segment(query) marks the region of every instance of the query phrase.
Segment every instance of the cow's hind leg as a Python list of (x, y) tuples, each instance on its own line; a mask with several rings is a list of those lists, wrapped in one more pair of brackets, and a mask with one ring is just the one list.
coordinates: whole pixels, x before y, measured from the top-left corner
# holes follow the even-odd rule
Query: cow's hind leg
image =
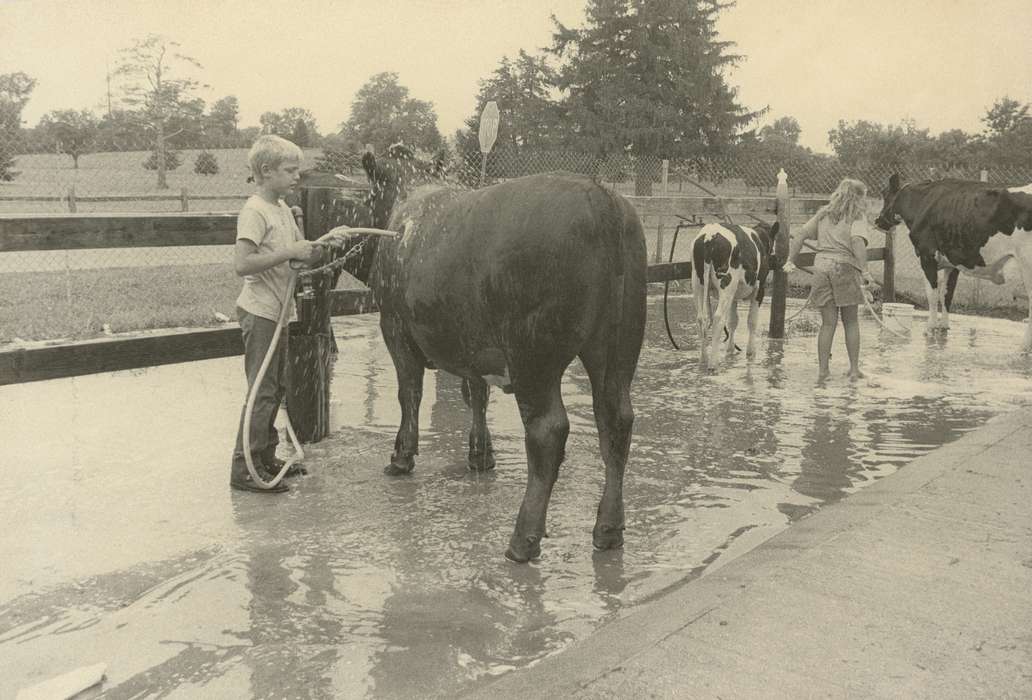
[(735, 338), (738, 322), (738, 304), (737, 300), (733, 300), (729, 307), (726, 327), (727, 331), (727, 343), (726, 354), (732, 355), (736, 352)]
[(495, 468), (495, 461), (491, 439), (486, 419), (486, 412), (490, 390), (490, 386), (481, 378), (463, 378), (462, 395), (467, 405), (472, 409), (473, 417), (473, 422), (469, 435), (468, 468), (474, 471), (486, 471)]
[(938, 301), (941, 309), (942, 317), (939, 326), (944, 329), (949, 329), (950, 325), (949, 316), (949, 311), (947, 301), (947, 279), (952, 271), (945, 269), (938, 270)]
[(540, 539), (544, 536), (548, 505), (559, 467), (565, 456), (565, 446), (569, 431), (569, 422), (560, 389), (562, 372), (535, 376), (535, 368), (531, 366), (528, 373), (513, 370), (514, 391), (525, 430), (525, 441), (528, 464), (528, 476), (525, 493), (506, 555), (510, 560), (523, 563), (540, 555)]
[(633, 427), (634, 414), (630, 398), (630, 386), (637, 358), (630, 347), (620, 354), (607, 353), (606, 342), (592, 343), (580, 356), (591, 381), (594, 413), (598, 431), (600, 449), (606, 470), (605, 487), (598, 509), (593, 534), (593, 545), (599, 549), (610, 549), (623, 546), (624, 517), (622, 487)]
[(925, 286), (926, 298), (928, 305), (928, 316), (925, 333), (930, 334), (938, 324), (938, 315), (937, 311), (938, 303), (938, 299), (936, 290), (938, 283), (938, 266), (933, 253), (933, 255), (921, 255), (920, 260), (921, 265), (925, 278)]
[(389, 475), (399, 475), (411, 473), (415, 465), (414, 457), (418, 452), (419, 424), (419, 411), (422, 395), (425, 360), (422, 353), (404, 330), (400, 322), (385, 320), (381, 323), (384, 339), (396, 369), (398, 388), (398, 398), (402, 416), (390, 463), (383, 471)]
[(747, 358), (751, 358), (755, 357), (756, 351), (756, 330), (758, 322), (758, 312), (759, 304), (755, 295), (749, 299), (749, 309), (747, 319), (747, 329), (748, 333), (746, 354)]

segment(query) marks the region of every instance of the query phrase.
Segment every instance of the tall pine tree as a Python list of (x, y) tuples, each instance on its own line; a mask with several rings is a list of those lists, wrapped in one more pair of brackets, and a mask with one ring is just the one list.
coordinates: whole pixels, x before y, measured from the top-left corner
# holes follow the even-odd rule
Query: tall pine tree
[(714, 156), (724, 152), (734, 143), (742, 128), (760, 115), (738, 104), (736, 92), (726, 81), (726, 72), (742, 58), (729, 51), (734, 43), (718, 40), (715, 24), (719, 13), (735, 4), (724, 0), (588, 0), (585, 27), (570, 30), (557, 21), (551, 51), (563, 60), (557, 84), (564, 92), (564, 111), (579, 141), (601, 154), (626, 153), (636, 158), (636, 193), (649, 194), (659, 158)]

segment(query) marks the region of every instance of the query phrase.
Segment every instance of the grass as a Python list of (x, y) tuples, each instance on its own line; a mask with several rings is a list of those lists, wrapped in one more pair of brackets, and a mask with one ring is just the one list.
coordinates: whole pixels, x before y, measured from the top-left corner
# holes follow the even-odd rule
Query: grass
[[(208, 327), (220, 325), (216, 311), (235, 321), (235, 302), (242, 285), (229, 263), (111, 268), (84, 270), (0, 274), (0, 344), (9, 343), (16, 338), (28, 341), (86, 339), (103, 335), (105, 323), (113, 333), (177, 327)], [(337, 284), (338, 289), (362, 288), (363, 284), (344, 273)]]
[(82, 339), (102, 335), (105, 323), (114, 332), (176, 327), (202, 327), (219, 325), (214, 313), (219, 312), (235, 320), (235, 301), (242, 284), (228, 263), (200, 265), (114, 268), (36, 273), (6, 273), (0, 276), (0, 343), (10, 342), (15, 338), (27, 340)]

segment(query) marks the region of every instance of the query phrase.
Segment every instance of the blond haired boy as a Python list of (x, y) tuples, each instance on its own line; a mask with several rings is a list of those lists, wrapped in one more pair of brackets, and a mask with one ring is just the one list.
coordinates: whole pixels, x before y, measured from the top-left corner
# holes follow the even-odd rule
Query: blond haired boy
[[(243, 279), (243, 288), (236, 301), (236, 310), (244, 342), (244, 361), (249, 393), (253, 386), (259, 369), (270, 347), (286, 294), (290, 274), (289, 261), (294, 258), (311, 263), (319, 261), (320, 249), (310, 241), (304, 239), (284, 198), (299, 182), (302, 152), (295, 144), (278, 136), (264, 135), (256, 140), (249, 152), (249, 164), (257, 190), (245, 203), (238, 217), (234, 259), (235, 273)], [(253, 463), (263, 480), (271, 480), (284, 463), (274, 456), (279, 439), (273, 423), (284, 395), (287, 332), (282, 332), (263, 382), (258, 388), (251, 419), (249, 440)], [(240, 420), (231, 466), (230, 484), (233, 489), (270, 493), (283, 493), (290, 489), (282, 481), (271, 489), (264, 489), (254, 482), (247, 469), (243, 446), (243, 433), (245, 403)], [(293, 299), (286, 299), (289, 306), (288, 322), (295, 317)], [(287, 477), (304, 472), (300, 467), (288, 472)]]

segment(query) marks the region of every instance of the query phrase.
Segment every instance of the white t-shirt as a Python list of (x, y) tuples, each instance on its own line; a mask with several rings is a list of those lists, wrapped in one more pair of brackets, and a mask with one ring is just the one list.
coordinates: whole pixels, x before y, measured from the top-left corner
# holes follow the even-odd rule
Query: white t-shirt
[[(297, 226), (289, 207), (281, 200), (276, 204), (272, 204), (253, 194), (246, 202), (238, 216), (236, 240), (246, 239), (254, 243), (261, 253), (280, 250), (303, 237)], [(278, 321), (284, 295), (287, 290), (290, 274), (289, 262), (284, 262), (257, 274), (245, 276), (242, 290), (236, 301), (237, 306), (254, 315), (274, 321)], [(294, 304), (291, 298), (287, 321), (294, 320), (296, 316)]]
[(866, 221), (862, 219), (851, 221), (843, 219), (836, 223), (828, 216), (817, 215), (802, 227), (801, 235), (805, 238), (816, 238), (816, 250), (815, 263), (824, 262), (838, 262), (847, 264), (859, 269), (859, 263), (852, 248), (853, 238), (860, 238), (866, 247), (868, 243), (868, 229)]

